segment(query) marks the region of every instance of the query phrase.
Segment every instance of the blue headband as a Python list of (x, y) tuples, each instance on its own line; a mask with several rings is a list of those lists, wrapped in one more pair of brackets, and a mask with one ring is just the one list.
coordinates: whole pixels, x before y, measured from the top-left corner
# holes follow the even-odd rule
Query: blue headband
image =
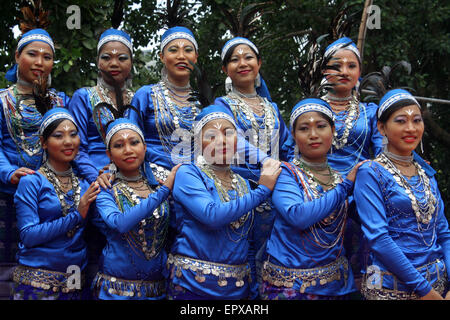
[(253, 43), (249, 40), (246, 38), (240, 37), (236, 37), (226, 42), (223, 48), (222, 47), (221, 58), (222, 62), (223, 62), (225, 57), (232, 46), (233, 47), (234, 45), (243, 44), (247, 45), (250, 47), (258, 54), (259, 54), (259, 52), (257, 48), (254, 43)]
[(415, 104), (420, 108), (421, 108), (420, 104), (418, 102), (411, 93), (403, 89), (395, 89), (388, 91), (382, 98), (379, 103), (379, 107), (377, 113), (379, 119), (384, 112), (395, 104), (401, 101), (409, 101), (414, 104)]
[(127, 33), (121, 30), (110, 28), (103, 32), (101, 36), (100, 37), (97, 47), (97, 53), (99, 53), (102, 46), (108, 42), (113, 41), (117, 41), (123, 43), (133, 54), (133, 50), (131, 38)]
[(45, 113), (42, 119), (42, 122), (39, 129), (39, 135), (42, 136), (46, 128), (55, 121), (61, 119), (69, 120), (74, 123), (75, 127), (76, 126), (76, 122), (71, 114), (68, 109), (61, 107), (56, 107), (51, 109)]
[[(19, 52), (21, 52), (25, 46), (35, 41), (40, 41), (45, 43), (49, 45), (54, 53), (55, 53), (54, 43), (47, 31), (38, 28), (29, 31), (22, 35), (22, 36), (18, 43), (17, 50)], [(11, 82), (16, 83), (17, 81), (17, 77), (18, 65), (14, 64), (5, 74), (5, 79)]]
[(344, 47), (343, 49), (353, 51), (357, 57), (360, 62), (361, 60), (360, 53), (357, 47), (353, 41), (349, 38), (347, 37), (343, 37), (335, 41), (327, 47), (324, 56), (327, 57), (333, 54), (339, 50), (340, 48)]
[(211, 105), (201, 110), (195, 119), (194, 131), (194, 135), (199, 134), (204, 126), (209, 122), (213, 120), (220, 119), (224, 119), (230, 121), (236, 129), (236, 124), (234, 120), (234, 116), (233, 115), (228, 108), (221, 106), (215, 105)]
[(184, 27), (177, 26), (175, 27), (169, 28), (169, 29), (165, 31), (161, 38), (161, 43), (160, 48), (161, 52), (162, 52), (167, 44), (172, 41), (176, 39), (185, 39), (191, 42), (194, 46), (197, 52), (198, 50), (198, 45), (193, 34), (188, 28)]
[(114, 135), (114, 134), (123, 129), (129, 129), (134, 131), (139, 134), (139, 135), (145, 143), (145, 141), (144, 136), (138, 125), (131, 120), (127, 118), (119, 118), (115, 120), (108, 126), (106, 133), (105, 142), (105, 144), (108, 150), (109, 149), (109, 145), (111, 140)]
[(321, 99), (317, 98), (308, 98), (302, 100), (295, 105), (291, 112), (290, 121), (290, 126), (292, 130), (294, 130), (293, 125), (296, 119), (303, 114), (309, 112), (319, 112), (324, 114), (334, 121), (333, 113), (331, 108), (327, 102)]

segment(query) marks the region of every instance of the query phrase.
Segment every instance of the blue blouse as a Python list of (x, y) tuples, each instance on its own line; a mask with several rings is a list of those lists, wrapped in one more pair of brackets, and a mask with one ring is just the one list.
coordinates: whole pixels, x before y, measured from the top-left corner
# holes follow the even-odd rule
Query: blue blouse
[[(241, 160), (246, 159), (237, 166), (231, 166), (234, 171), (246, 179), (258, 181), (260, 175), (261, 165), (267, 156), (276, 159), (283, 161), (287, 161), (289, 157), (289, 149), (285, 144), (288, 139), (292, 139), (289, 130), (285, 124), (279, 109), (275, 103), (266, 101), (270, 106), (271, 111), (274, 117), (273, 129), (271, 139), (271, 145), (267, 146), (269, 150), (261, 150), (256, 153), (251, 149), (259, 146), (254, 146), (251, 143), (254, 134), (260, 135), (266, 129), (265, 120), (266, 115), (262, 116), (254, 115), (258, 128), (256, 133), (256, 129), (252, 127), (252, 122), (241, 109), (238, 101), (229, 96), (223, 96), (215, 100), (215, 104), (227, 107), (234, 115), (236, 123), (241, 134), (245, 139), (246, 143), (246, 147), (242, 146), (238, 148), (238, 153)], [(274, 150), (270, 147), (275, 147)]]
[[(53, 186), (38, 170), (37, 173), (21, 177), (14, 199), (17, 217), (17, 224), (20, 234), (19, 249), (17, 255), (18, 264), (60, 272), (66, 272), (69, 265), (77, 265), (82, 271), (87, 263), (86, 245), (83, 239), (83, 231), (86, 222), (75, 208), (71, 209), (66, 216), (62, 215), (60, 202)], [(80, 179), (81, 197), (90, 185), (85, 181)], [(65, 202), (71, 206), (73, 193), (71, 189), (66, 195)], [(67, 232), (75, 230), (73, 237), (68, 237)]]
[[(277, 212), (272, 232), (267, 244), (267, 251), (270, 262), (286, 268), (303, 269), (322, 267), (335, 261), (341, 256), (345, 256), (345, 251), (343, 247), (343, 239), (337, 239), (344, 234), (337, 234), (332, 230), (339, 230), (345, 228), (345, 222), (347, 215), (347, 208), (346, 201), (353, 189), (353, 183), (346, 178), (334, 188), (326, 191), (318, 184), (317, 189), (320, 197), (308, 200), (304, 189), (297, 175), (301, 174), (304, 181), (308, 182), (308, 176), (298, 167), (292, 171), (286, 165), (282, 163), (282, 171), (278, 179), (272, 195), (272, 200)], [(330, 282), (324, 285), (311, 286), (306, 288), (306, 292), (321, 295), (344, 295), (356, 290), (351, 269), (347, 271), (348, 276), (346, 281), (342, 276), (340, 280)], [(334, 213), (336, 217), (323, 227), (317, 224)], [(302, 283), (301, 279), (296, 279), (293, 288), (298, 291)], [(295, 168), (295, 163), (290, 165)]]
[(93, 109), (98, 103), (104, 102), (97, 91), (96, 87), (87, 87), (78, 89), (73, 96), (68, 107), (74, 118), (78, 127), (78, 131), (80, 138), (80, 144), (79, 153), (75, 161), (79, 170), (86, 179), (91, 183), (96, 180), (99, 170), (110, 163), (109, 158), (106, 153), (106, 148), (100, 133), (101, 131), (105, 135), (106, 130), (105, 125), (110, 120), (114, 120), (114, 117), (108, 109), (102, 107), (101, 115), (96, 115), (94, 122)]
[[(122, 279), (152, 281), (164, 280), (167, 276), (166, 262), (167, 254), (165, 250), (166, 234), (169, 216), (168, 207), (165, 201), (169, 195), (170, 191), (166, 186), (161, 186), (156, 192), (152, 193), (145, 199), (139, 197), (140, 203), (135, 205), (127, 198), (122, 189), (118, 187), (120, 180), (116, 180), (111, 190), (102, 190), (97, 197), (96, 203), (97, 213), (92, 221), (106, 237), (107, 243), (103, 250), (100, 260), (99, 272)], [(143, 241), (139, 240), (140, 230), (144, 230), (145, 240), (148, 248), (155, 248), (147, 258), (142, 249), (144, 245)], [(99, 299), (120, 299), (120, 296), (113, 296), (102, 286)], [(153, 214), (158, 207), (160, 217), (156, 218)], [(145, 226), (139, 226), (144, 219)], [(117, 207), (119, 202), (121, 208)]]
[[(26, 167), (34, 170), (38, 170), (41, 164), (43, 151), (40, 146), (39, 137), (37, 133), (42, 121), (42, 115), (38, 112), (32, 99), (30, 102), (26, 100), (20, 102), (21, 111), (16, 109), (17, 99), (15, 91), (15, 85), (8, 88), (0, 90), (0, 189), (5, 193), (13, 194), (17, 187), (10, 182), (12, 174), (20, 167)], [(69, 102), (70, 98), (63, 93), (50, 90), (52, 107), (65, 107)]]
[[(195, 116), (190, 106), (181, 108), (177, 106), (173, 106), (176, 111), (180, 127), (184, 132), (175, 132), (174, 118), (168, 106), (170, 104), (167, 99), (160, 83), (142, 86), (135, 94), (131, 104), (137, 109), (140, 115), (136, 113), (132, 108), (129, 112), (129, 118), (139, 125), (143, 131), (147, 148), (147, 156), (146, 160), (150, 162), (170, 170), (175, 164), (171, 157), (171, 153), (175, 146), (183, 146), (181, 157), (184, 162), (192, 160), (191, 145), (191, 135), (187, 135), (185, 140), (181, 138), (184, 133), (190, 134)], [(181, 141), (185, 141), (186, 145), (182, 144)]]
[[(254, 253), (252, 249), (251, 228), (252, 218), (248, 217), (244, 224), (234, 231), (229, 225), (252, 210), (263, 201), (269, 197), (271, 192), (267, 187), (261, 185), (241, 197), (236, 198), (237, 194), (234, 190), (230, 190), (229, 194), (232, 200), (228, 202), (222, 202), (212, 179), (207, 176), (200, 168), (193, 164), (185, 164), (180, 167), (177, 172), (173, 190), (174, 205), (176, 217), (176, 238), (171, 253), (205, 261), (222, 264), (239, 265), (249, 263), (252, 268), (252, 289), (245, 280), (245, 285), (237, 288), (233, 283), (222, 287), (218, 286), (217, 277), (210, 274), (205, 276), (205, 281), (200, 283), (195, 280), (195, 273), (190, 270), (182, 270), (182, 277), (174, 277), (173, 282), (196, 294), (221, 299), (237, 299), (246, 298), (251, 295), (250, 290), (255, 290), (256, 280), (254, 262)], [(250, 190), (247, 180), (247, 188)]]
[[(425, 295), (431, 290), (431, 284), (437, 280), (438, 274), (442, 277), (443, 270), (437, 271), (435, 267), (431, 270), (425, 268), (419, 271), (415, 269), (438, 259), (445, 263), (449, 275), (450, 259), (450, 233), (447, 220), (444, 213), (444, 207), (435, 178), (430, 176), (432, 191), (437, 200), (436, 210), (430, 223), (426, 224), (418, 223), (411, 205), (411, 201), (404, 189), (397, 184), (392, 175), (378, 162), (372, 161), (362, 165), (359, 169), (355, 183), (354, 194), (356, 204), (362, 223), (362, 228), (370, 250), (367, 259), (367, 266), (376, 266), (382, 271), (387, 271), (395, 275), (401, 282), (398, 283), (398, 290), (418, 293), (421, 297)], [(393, 276), (384, 276), (382, 285), (389, 289), (393, 288)], [(411, 185), (415, 185), (420, 181), (417, 175), (408, 180)], [(423, 195), (423, 191), (413, 189), (416, 196)], [(430, 275), (430, 282), (425, 278)], [(423, 190), (423, 186), (418, 188)]]
[[(337, 149), (333, 146), (332, 151), (328, 155), (328, 160), (331, 167), (339, 172), (345, 177), (358, 162), (371, 158), (370, 149), (372, 149), (374, 156), (378, 155), (382, 150), (382, 137), (377, 128), (377, 118), (376, 114), (378, 107), (375, 103), (359, 103), (359, 115), (352, 125), (347, 140), (348, 140), (344, 147)], [(335, 121), (335, 127), (338, 137), (341, 138), (345, 130), (345, 119), (349, 115), (345, 112), (334, 113)]]

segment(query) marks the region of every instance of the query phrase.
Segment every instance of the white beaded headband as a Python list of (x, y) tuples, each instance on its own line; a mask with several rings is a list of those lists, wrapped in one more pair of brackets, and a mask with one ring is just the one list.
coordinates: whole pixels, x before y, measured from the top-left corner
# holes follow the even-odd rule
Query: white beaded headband
[(160, 48), (161, 52), (162, 52), (164, 48), (167, 44), (173, 40), (178, 39), (184, 39), (188, 40), (193, 43), (193, 44), (197, 52), (198, 50), (198, 45), (196, 41), (192, 36), (187, 33), (183, 32), (175, 32), (166, 37), (164, 40), (162, 40)]
[(107, 134), (105, 140), (107, 148), (109, 148), (109, 144), (111, 139), (114, 135), (114, 134), (123, 129), (129, 129), (134, 131), (139, 134), (143, 141), (145, 141), (144, 136), (142, 132), (136, 125), (129, 123), (122, 123), (115, 125)]
[(122, 36), (118, 35), (110, 35), (106, 36), (100, 40), (97, 46), (97, 52), (99, 52), (101, 47), (106, 43), (112, 41), (117, 41), (122, 43), (129, 48), (130, 51), (133, 52), (132, 44), (129, 40)]
[(17, 49), (18, 48), (19, 48), (27, 42), (34, 41), (42, 41), (48, 44), (51, 48), (53, 52), (55, 51), (54, 46), (54, 44), (51, 38), (45, 35), (41, 34), (33, 34), (22, 38), (18, 43)]
[(410, 94), (406, 93), (397, 93), (392, 96), (385, 101), (383, 103), (379, 108), (378, 111), (378, 118), (380, 118), (383, 112), (393, 105), (399, 101), (404, 100), (411, 100), (415, 103), (420, 107), (420, 105), (416, 99)]
[(53, 122), (59, 119), (66, 119), (72, 121), (75, 125), (76, 123), (73, 117), (69, 114), (65, 112), (58, 112), (53, 114), (45, 120), (42, 123), (38, 132), (41, 137), (46, 128)]
[(319, 104), (310, 103), (301, 106), (296, 109), (292, 114), (290, 118), (290, 126), (293, 130), (293, 125), (295, 121), (298, 117), (304, 113), (309, 112), (314, 112), (312, 111), (320, 112), (326, 115), (331, 119), (334, 121), (334, 117), (332, 112), (327, 108)]
[(361, 60), (359, 50), (353, 45), (347, 45), (347, 43), (339, 43), (332, 46), (328, 49), (325, 52), (324, 56), (326, 57), (333, 53), (339, 49), (341, 48), (345, 50), (349, 50), (355, 53), (359, 60)]
[(250, 41), (246, 39), (239, 38), (237, 39), (233, 39), (228, 42), (224, 47), (222, 50), (221, 56), (221, 60), (223, 61), (229, 49), (233, 46), (237, 44), (245, 44), (249, 46), (258, 54), (259, 54), (259, 52), (256, 46)]
[(236, 125), (234, 119), (229, 115), (225, 113), (221, 112), (212, 112), (204, 117), (194, 125), (194, 135), (197, 135), (207, 123), (213, 120), (220, 119), (224, 119), (230, 121), (236, 129)]

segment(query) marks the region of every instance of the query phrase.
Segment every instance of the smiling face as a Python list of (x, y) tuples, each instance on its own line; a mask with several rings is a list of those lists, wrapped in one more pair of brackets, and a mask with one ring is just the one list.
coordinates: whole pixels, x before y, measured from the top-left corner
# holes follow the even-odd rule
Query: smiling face
[(54, 62), (53, 53), (52, 49), (48, 44), (41, 41), (33, 41), (24, 47), (20, 53), (16, 51), (15, 56), (16, 62), (18, 66), (19, 77), (23, 80), (29, 83), (32, 83), (36, 81), (41, 77), (43, 79), (47, 79), (52, 70)]
[(162, 53), (160, 53), (160, 59), (165, 66), (167, 71), (169, 80), (174, 83), (186, 83), (189, 81), (190, 73), (189, 69), (186, 68), (191, 66), (189, 62), (190, 61), (193, 63), (197, 63), (198, 54), (193, 44), (189, 40), (183, 39), (174, 39), (165, 46)]
[(106, 152), (108, 156), (115, 164), (123, 175), (128, 176), (137, 176), (139, 173), (139, 169), (144, 160), (145, 156), (146, 146), (138, 133), (130, 129), (122, 129), (114, 134), (109, 144), (109, 148)]
[(386, 121), (385, 123), (378, 122), (377, 124), (379, 132), (387, 137), (388, 143), (387, 147), (389, 151), (395, 154), (403, 156), (407, 156), (411, 155), (412, 151), (416, 149), (422, 138), (424, 130), (424, 124), (420, 109), (417, 105), (410, 105), (401, 108), (392, 113)]
[(237, 133), (235, 128), (230, 121), (223, 119), (218, 119), (208, 122), (202, 129), (202, 154), (207, 163), (220, 165), (231, 164), (234, 155), (237, 149)]
[[(118, 41), (110, 41), (102, 46), (98, 56), (98, 68), (105, 71), (122, 87), (125, 81), (129, 78), (132, 66), (132, 59), (130, 51), (127, 46), (122, 43)], [(108, 84), (113, 85), (112, 81), (106, 76), (102, 77)]]
[(296, 119), (294, 129), (294, 138), (302, 158), (310, 162), (321, 162), (325, 161), (327, 157), (327, 153), (331, 147), (333, 138), (334, 128), (322, 114), (318, 112), (308, 112), (301, 115)]
[(234, 87), (243, 92), (250, 92), (254, 91), (254, 86), (255, 80), (258, 75), (262, 62), (257, 56), (255, 52), (246, 44), (241, 44), (235, 47), (226, 65), (221, 68), (232, 80)]
[(74, 123), (69, 120), (63, 120), (53, 131), (45, 141), (41, 138), (42, 148), (47, 151), (49, 162), (56, 168), (65, 168), (75, 158), (78, 153), (80, 142), (78, 131)]
[(340, 68), (340, 72), (330, 69), (326, 69), (324, 73), (337, 73), (337, 75), (332, 75), (326, 76), (327, 80), (331, 83), (335, 84), (334, 90), (335, 90), (337, 95), (347, 96), (351, 94), (352, 90), (356, 85), (361, 74), (361, 70), (358, 58), (356, 57), (355, 53), (349, 50), (342, 49), (337, 51), (333, 56), (333, 59), (327, 64)]

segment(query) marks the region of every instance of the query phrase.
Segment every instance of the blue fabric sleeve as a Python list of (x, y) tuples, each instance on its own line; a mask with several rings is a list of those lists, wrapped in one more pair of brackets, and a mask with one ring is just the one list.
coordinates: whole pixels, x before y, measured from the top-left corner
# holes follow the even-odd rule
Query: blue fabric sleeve
[(219, 228), (227, 225), (236, 220), (256, 207), (263, 201), (268, 198), (271, 192), (267, 187), (260, 185), (256, 188), (243, 196), (228, 202), (216, 202), (211, 193), (214, 189), (213, 185), (208, 186), (202, 177), (199, 169), (193, 165), (182, 165), (177, 171), (176, 177), (173, 190), (173, 196), (174, 200), (180, 202), (194, 218), (203, 224), (213, 228)]
[(5, 157), (3, 146), (3, 141), (7, 138), (3, 136), (3, 131), (7, 132), (6, 123), (4, 117), (3, 104), (0, 99), (0, 181), (4, 184), (11, 184), (10, 180), (12, 175), (19, 167), (11, 164), (6, 156)]
[(154, 210), (164, 201), (168, 198), (170, 191), (166, 186), (162, 186), (155, 192), (151, 194), (145, 199), (138, 204), (128, 209), (125, 214), (120, 211), (114, 198), (113, 194), (109, 191), (102, 189), (102, 190), (97, 197), (96, 204), (96, 209), (110, 229), (116, 230), (120, 233), (126, 233), (136, 226), (140, 221), (147, 217), (152, 215)]
[(441, 246), (443, 250), (444, 258), (448, 279), (450, 279), (450, 232), (447, 217), (446, 219), (444, 208), (444, 204), (439, 191), (438, 193), (438, 197), (437, 201), (438, 205), (437, 222), (437, 226), (436, 230), (437, 236), (437, 241)]
[[(17, 224), (20, 234), (20, 238), (23, 244), (27, 247), (34, 247), (49, 242), (75, 228), (77, 224), (81, 223), (83, 219), (77, 210), (73, 210), (66, 215), (51, 221), (41, 223), (39, 215), (39, 202), (43, 177), (39, 177), (38, 173), (26, 176), (20, 179), (17, 190), (14, 197), (14, 201), (16, 208), (17, 220)], [(55, 200), (57, 199), (55, 194)]]
[(293, 173), (283, 165), (281, 174), (278, 179), (274, 190), (272, 194), (272, 201), (279, 214), (291, 225), (302, 230), (306, 229), (330, 215), (338, 206), (343, 204), (346, 199), (353, 189), (353, 182), (347, 179), (340, 183), (334, 188), (328, 191), (318, 198), (310, 201), (304, 201), (304, 193), (302, 188), (296, 180)]
[(89, 121), (92, 116), (92, 112), (90, 108), (89, 96), (85, 88), (76, 90), (69, 104), (69, 110), (72, 114), (76, 122), (80, 139), (80, 143), (79, 152), (75, 160), (75, 163), (81, 175), (90, 183), (96, 180), (98, 172), (95, 166), (89, 157), (88, 150), (88, 131)]
[(416, 269), (393, 240), (389, 234), (388, 225), (382, 191), (379, 184), (379, 178), (375, 172), (370, 166), (375, 164), (371, 162), (366, 162), (359, 168), (355, 182), (354, 195), (358, 212), (360, 216), (362, 225), (362, 229), (368, 241), (369, 246), (371, 250), (386, 268), (415, 292), (421, 296), (425, 296), (432, 288), (428, 282)]
[(137, 109), (138, 113), (133, 109), (128, 109), (126, 115), (130, 119), (137, 123), (143, 132), (146, 132), (144, 128), (144, 122), (145, 114), (151, 110), (152, 104), (152, 100), (150, 94), (152, 92), (149, 86), (145, 86), (136, 91), (130, 104)]

